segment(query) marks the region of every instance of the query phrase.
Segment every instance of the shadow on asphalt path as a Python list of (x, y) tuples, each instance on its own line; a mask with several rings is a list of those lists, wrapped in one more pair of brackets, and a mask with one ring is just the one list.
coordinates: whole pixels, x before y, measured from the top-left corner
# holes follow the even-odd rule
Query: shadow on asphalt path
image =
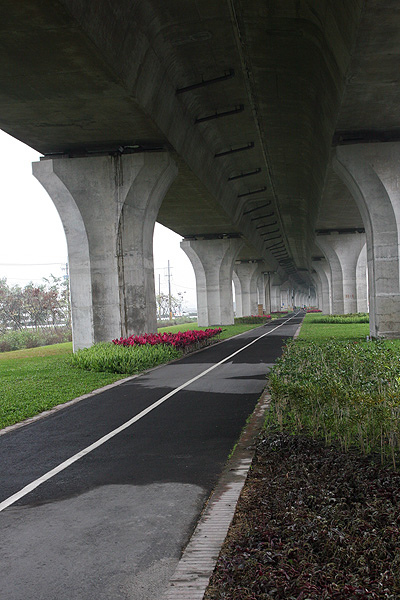
[(264, 337), (259, 337), (278, 326), (276, 322), (218, 344), (98, 394), (0, 437), (0, 502), (120, 426), (176, 388), (255, 340), (253, 344), (175, 394), (145, 416), (66, 468), (1, 512), (0, 562), (3, 566), (2, 593), (7, 600), (25, 600), (29, 598), (81, 600), (157, 600), (161, 595), (192, 532), (201, 510), (217, 481), (229, 454), (265, 385), (267, 372), (281, 352), (282, 345), (294, 334), (299, 324), (297, 317)]

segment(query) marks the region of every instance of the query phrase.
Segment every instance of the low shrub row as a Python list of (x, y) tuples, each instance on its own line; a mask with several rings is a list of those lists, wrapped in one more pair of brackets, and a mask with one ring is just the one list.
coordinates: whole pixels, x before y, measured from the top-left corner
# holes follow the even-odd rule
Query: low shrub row
[(340, 324), (357, 323), (369, 323), (369, 313), (349, 313), (347, 314), (318, 315), (312, 316), (312, 323)]
[(157, 328), (171, 327), (172, 326), (185, 324), (192, 323), (197, 323), (197, 317), (176, 317), (171, 320), (168, 319), (164, 320), (158, 319), (157, 322)]
[(390, 342), (357, 343), (332, 341), (324, 343), (301, 343), (297, 341), (288, 344), (269, 376), (269, 386), (272, 398), (271, 409), (267, 418), (269, 426), (274, 422), (279, 424), (280, 429), (322, 438), (329, 444), (336, 440), (345, 451), (354, 446), (366, 454), (377, 454), (383, 462), (390, 460), (396, 467), (400, 458), (400, 355), (399, 346)]
[(222, 332), (221, 327), (216, 329), (196, 330), (174, 333), (167, 332), (163, 333), (138, 335), (125, 338), (115, 339), (111, 342), (107, 342), (96, 344), (90, 348), (79, 350), (71, 358), (72, 365), (90, 371), (129, 374), (134, 374), (181, 357), (185, 351), (197, 349), (207, 344), (213, 338)]
[(90, 371), (111, 373), (132, 374), (138, 373), (153, 367), (170, 361), (178, 358), (182, 356), (182, 351), (171, 345), (162, 344), (154, 345), (136, 345), (127, 347), (109, 342), (103, 342), (95, 345), (90, 348), (79, 350), (72, 355), (71, 360), (72, 365), (79, 368)]
[(237, 324), (262, 324), (267, 322), (271, 319), (271, 315), (250, 315), (252, 316), (235, 317), (234, 321), (236, 325)]
[(55, 328), (29, 329), (14, 330), (0, 335), (0, 352), (4, 352), (49, 345), (71, 341), (72, 337), (72, 333), (70, 328), (61, 326)]

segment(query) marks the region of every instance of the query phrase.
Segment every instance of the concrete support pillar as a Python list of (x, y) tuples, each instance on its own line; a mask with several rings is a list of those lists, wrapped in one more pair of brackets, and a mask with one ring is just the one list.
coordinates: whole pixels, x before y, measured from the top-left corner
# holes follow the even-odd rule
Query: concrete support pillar
[(266, 309), (266, 286), (265, 279), (263, 271), (259, 268), (257, 272), (257, 283), (258, 301), (258, 305), (262, 305), (264, 312)]
[(234, 271), (240, 282), (241, 296), (242, 310), (243, 316), (256, 315), (257, 311), (258, 298), (257, 293), (257, 272), (259, 268), (258, 263), (246, 262), (239, 262), (234, 265)]
[(330, 264), (332, 274), (333, 292), (333, 309), (336, 314), (357, 312), (357, 262), (361, 251), (365, 243), (365, 234), (332, 234), (328, 236), (320, 236), (318, 239), (318, 244), (325, 254)]
[(279, 312), (281, 309), (281, 294), (280, 285), (274, 284), (272, 282), (271, 287), (271, 312)]
[(400, 337), (400, 289), (399, 256), (400, 196), (400, 144), (396, 142), (382, 143), (360, 144), (337, 147), (334, 168), (350, 190), (357, 204), (363, 219), (367, 240), (367, 253), (370, 319), (370, 329), (372, 337), (396, 338)]
[(271, 273), (269, 272), (264, 272), (264, 281), (265, 303), (265, 313), (270, 314), (272, 310), (271, 303)]
[(190, 259), (195, 272), (196, 280), (198, 322), (199, 326), (222, 325), (228, 325), (234, 323), (232, 285), (232, 277), (234, 261), (243, 243), (240, 239), (215, 239), (213, 240), (185, 240), (181, 242), (181, 247)]
[(324, 296), (322, 282), (318, 274), (315, 272), (312, 276), (315, 286), (315, 292), (313, 292), (311, 302), (312, 306), (314, 306), (319, 309), (324, 313), (323, 296)]
[(235, 292), (235, 316), (240, 317), (244, 316), (243, 315), (242, 302), (242, 296), (240, 280), (239, 279), (235, 272), (236, 271), (233, 271), (232, 276)]
[(367, 264), (367, 248), (365, 243), (357, 261), (356, 273), (357, 285), (357, 312), (368, 312), (368, 287)]
[(326, 241), (325, 236), (320, 236), (317, 240), (319, 246), (323, 252), (328, 262), (330, 269), (331, 290), (332, 298), (332, 310), (333, 314), (344, 314), (345, 312), (344, 306), (343, 285), (343, 275), (341, 265), (338, 257), (334, 249), (330, 243)]
[(316, 275), (320, 283), (321, 288), (318, 288), (318, 293), (319, 299), (318, 306), (324, 314), (331, 314), (330, 290), (330, 286), (327, 274), (323, 265), (321, 261), (316, 261), (312, 263), (315, 271), (316, 271)]
[(282, 285), (281, 284), (280, 293), (281, 291), (280, 297), (280, 301), (281, 305), (283, 308), (283, 310), (290, 310), (292, 293), (289, 285), (288, 282), (287, 282)]
[(177, 174), (177, 168), (167, 153), (95, 157), (47, 159), (33, 164), (33, 173), (50, 195), (60, 215), (67, 237), (71, 298), (74, 350), (117, 337), (156, 330), (156, 313), (152, 242), (154, 225), (163, 197)]

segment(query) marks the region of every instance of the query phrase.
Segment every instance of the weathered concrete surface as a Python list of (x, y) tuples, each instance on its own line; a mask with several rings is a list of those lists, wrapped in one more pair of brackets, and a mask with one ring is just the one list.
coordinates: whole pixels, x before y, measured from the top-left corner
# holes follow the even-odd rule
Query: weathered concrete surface
[(351, 191), (363, 217), (366, 231), (371, 335), (375, 337), (400, 337), (399, 238), (400, 209), (399, 186), (399, 171), (394, 167), (400, 161), (400, 143), (387, 143), (385, 144), (360, 144), (352, 146), (344, 146), (337, 148), (334, 165), (336, 170)]
[(357, 261), (356, 273), (357, 281), (357, 312), (368, 312), (368, 282), (367, 259), (367, 247), (365, 243), (360, 253), (359, 257)]
[(313, 267), (320, 282), (322, 295), (319, 299), (319, 306), (324, 314), (332, 314), (332, 301), (330, 281), (330, 273), (327, 274), (326, 270), (328, 267), (326, 264), (324, 269), (324, 266), (320, 260), (313, 262)]
[(240, 282), (242, 316), (247, 316), (257, 314), (257, 305), (258, 301), (257, 292), (257, 283), (259, 266), (258, 263), (238, 262), (234, 266), (234, 270)]
[[(365, 234), (334, 234), (317, 237), (317, 241), (320, 247), (324, 252), (330, 264), (332, 277), (333, 312), (336, 314), (357, 312), (358, 301), (357, 290), (357, 265), (360, 254), (365, 244)], [(361, 271), (359, 271), (359, 278), (361, 278)], [(366, 280), (363, 287), (366, 289)], [(364, 272), (364, 280), (367, 275)]]
[(74, 349), (86, 347), (100, 341), (108, 341), (116, 337), (156, 331), (156, 314), (153, 259), (153, 231), (159, 208), (167, 189), (177, 174), (176, 166), (168, 153), (134, 154), (116, 157), (104, 156), (40, 161), (33, 166), (34, 174), (51, 196), (63, 223), (68, 245)]
[(218, 239), (214, 240), (195, 240), (191, 241), (185, 240), (181, 243), (181, 247), (190, 259), (195, 272), (196, 282), (198, 322), (199, 326), (218, 325), (228, 325), (234, 323), (232, 284), (232, 276), (235, 259), (242, 245), (242, 241), (237, 239)]
[[(391, 143), (400, 138), (400, 92), (396, 84), (400, 43), (400, 12), (397, 0), (349, 0), (345, 2), (274, 0), (266, 4), (262, 0), (186, 3), (179, 0), (121, 0), (117, 3), (101, 0), (89, 4), (84, 0), (42, 0), (38, 2), (4, 0), (0, 37), (4, 57), (0, 67), (0, 127), (46, 154), (81, 156), (98, 151), (113, 155), (168, 150), (178, 167), (178, 175), (165, 193), (157, 219), (184, 236), (242, 234), (255, 259), (262, 258), (283, 280), (291, 276), (293, 290), (312, 286), (311, 261), (315, 229), (368, 228), (367, 217), (329, 167), (333, 146), (375, 142)], [(395, 334), (397, 326), (389, 315), (382, 330)], [(377, 312), (395, 311), (389, 302)]]
[[(247, 211), (268, 202), (287, 252), (276, 264), (291, 255), (295, 265), (307, 269), (314, 224), (335, 125), (362, 7), (360, 0), (337, 5), (325, 0), (300, 3), (275, 1), (267, 6), (259, 0), (227, 3), (203, 2), (201, 6), (174, 0), (119, 1), (98, 0), (89, 6), (82, 0), (42, 0), (34, 5), (26, 0), (17, 3), (6, 0), (0, 36), (5, 60), (1, 69), (0, 127), (44, 153), (79, 153), (96, 150), (112, 151), (133, 146), (174, 148), (180, 174), (166, 196), (159, 212), (159, 221), (184, 235), (241, 231), (259, 254), (269, 257), (262, 231), (255, 227), (269, 221), (254, 221)], [(198, 87), (176, 94), (177, 90), (229, 73), (231, 68), (235, 75), (209, 86)], [(251, 150), (215, 158), (216, 154), (253, 143)], [(240, 111), (223, 118), (201, 120), (232, 109)], [(234, 179), (237, 175), (253, 172), (250, 177)], [(306, 271), (296, 277), (308, 279)], [(245, 196), (255, 190), (263, 190), (258, 194)]]

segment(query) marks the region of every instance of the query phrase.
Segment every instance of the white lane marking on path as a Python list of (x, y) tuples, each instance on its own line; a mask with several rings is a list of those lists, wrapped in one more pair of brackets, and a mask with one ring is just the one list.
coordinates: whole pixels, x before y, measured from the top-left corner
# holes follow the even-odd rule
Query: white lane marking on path
[(174, 395), (191, 384), (249, 347), (264, 337), (270, 334), (284, 325), (298, 314), (297, 313), (289, 318), (284, 322), (262, 335), (258, 337), (246, 345), (225, 358), (176, 388), (142, 411), (134, 417), (74, 455), (23, 488), (2, 502), (0, 504), (0, 512), (16, 502), (47, 481), (80, 459), (105, 443), (112, 438), (138, 421)]

